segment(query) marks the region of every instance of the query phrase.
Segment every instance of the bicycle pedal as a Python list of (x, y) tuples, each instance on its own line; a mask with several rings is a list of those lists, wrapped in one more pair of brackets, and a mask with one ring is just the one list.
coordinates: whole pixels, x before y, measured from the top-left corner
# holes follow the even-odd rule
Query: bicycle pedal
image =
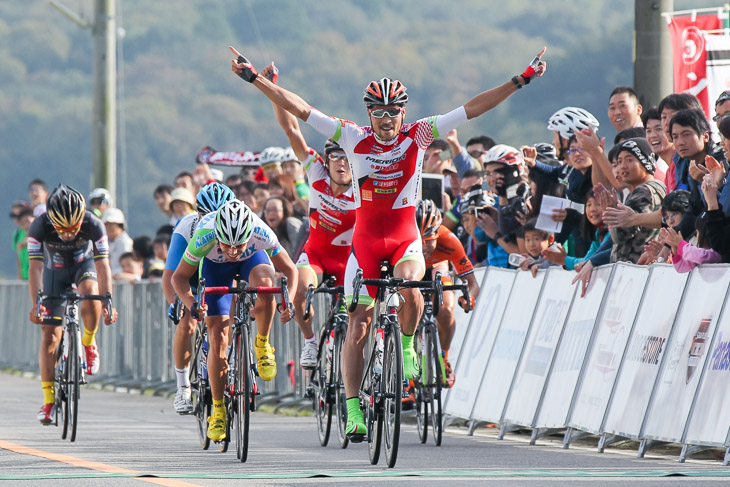
[(346, 436), (348, 438), (350, 442), (355, 443), (360, 443), (366, 440), (366, 435), (362, 434), (351, 434)]

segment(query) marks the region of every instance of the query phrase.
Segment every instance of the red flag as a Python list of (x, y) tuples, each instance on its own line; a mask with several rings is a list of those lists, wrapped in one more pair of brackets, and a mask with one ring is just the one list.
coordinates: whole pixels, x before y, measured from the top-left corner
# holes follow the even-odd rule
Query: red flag
[(716, 13), (705, 15), (674, 17), (670, 20), (669, 27), (673, 50), (674, 93), (688, 92), (698, 97), (704, 108), (706, 114), (710, 114), (709, 109), (706, 70), (706, 56), (705, 41), (702, 31), (722, 29), (722, 22)]

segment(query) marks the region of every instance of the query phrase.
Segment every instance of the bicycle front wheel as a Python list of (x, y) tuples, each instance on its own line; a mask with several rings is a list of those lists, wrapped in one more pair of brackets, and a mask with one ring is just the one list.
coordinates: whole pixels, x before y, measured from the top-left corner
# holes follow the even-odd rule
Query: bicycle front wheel
[(67, 339), (64, 333), (59, 346), (55, 379), (56, 409), (55, 416), (57, 425), (60, 417), (61, 425), (61, 438), (66, 439), (68, 434), (69, 418), (68, 396), (69, 372), (69, 359), (63, 355), (64, 341)]
[(325, 340), (330, 338), (328, 333), (323, 333), (320, 339), (317, 364), (316, 368), (313, 372), (313, 376), (315, 392), (314, 402), (317, 421), (319, 444), (324, 447), (327, 446), (330, 434), (333, 406), (330, 391), (330, 387), (332, 383), (332, 370), (330, 359), (327, 355), (327, 346)]
[(344, 386), (341, 363), (341, 354), (344, 343), (345, 335), (344, 327), (340, 332), (336, 331), (335, 336), (335, 341), (333, 349), (332, 364), (333, 372), (335, 403), (335, 410), (337, 418), (337, 424), (340, 447), (344, 449), (348, 447), (349, 443), (349, 439), (346, 434), (347, 413), (346, 396)]
[(440, 352), (437, 338), (433, 332), (425, 334), (428, 345), (427, 351), (431, 358), (426, 360), (428, 365), (427, 384), (429, 385), (430, 403), (432, 426), (432, 433), (436, 446), (440, 446), (442, 442), (443, 421), (442, 404), (442, 398), (443, 376), (440, 364)]
[(388, 334), (385, 342), (383, 362), (383, 388), (384, 392), (383, 409), (383, 436), (385, 451), (385, 456), (388, 467), (393, 468), (396, 462), (399, 445), (401, 410), (403, 395), (403, 356), (399, 328), (395, 323)]
[(67, 406), (69, 410), (67, 414), (69, 419), (70, 441), (74, 442), (76, 437), (78, 418), (79, 389), (81, 378), (81, 370), (82, 364), (79, 347), (80, 345), (77, 334), (74, 336), (73, 333), (69, 334), (68, 360), (69, 372), (67, 388)]
[(207, 378), (207, 366), (202, 344), (203, 344), (203, 337), (199, 329), (196, 333), (196, 338), (195, 342), (196, 346), (191, 364), (190, 377), (193, 407), (193, 413), (196, 419), (200, 444), (203, 450), (207, 450), (210, 445), (210, 440), (207, 435), (208, 422), (207, 418), (211, 415), (212, 399)]
[(249, 441), (250, 401), (250, 390), (251, 390), (248, 358), (249, 356), (248, 341), (243, 333), (238, 333), (235, 338), (236, 342), (237, 355), (236, 360), (236, 382), (235, 386), (236, 402), (236, 424), (237, 456), (241, 462), (246, 462), (247, 458)]

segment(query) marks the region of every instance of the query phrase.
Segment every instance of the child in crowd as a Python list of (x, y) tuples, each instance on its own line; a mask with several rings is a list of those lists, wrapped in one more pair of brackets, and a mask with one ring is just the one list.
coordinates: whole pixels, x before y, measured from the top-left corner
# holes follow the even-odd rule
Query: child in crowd
[[(686, 190), (676, 190), (666, 195), (661, 205), (662, 222), (662, 226), (673, 230), (687, 236), (687, 241), (696, 242), (690, 240), (695, 234), (695, 216), (689, 211), (690, 207), (690, 192)], [(643, 253), (637, 262), (640, 265), (649, 265), (655, 262), (671, 262), (670, 250), (668, 246), (663, 245), (664, 240), (661, 236), (656, 239), (648, 242)]]
[(523, 226), (524, 242), (527, 253), (522, 255), (527, 258), (518, 266), (523, 270), (530, 270), (534, 277), (539, 269), (545, 269), (556, 264), (550, 261), (543, 256), (543, 252), (551, 246), (554, 242), (554, 233), (535, 228), (536, 223), (536, 219), (531, 219)]
[(659, 239), (665, 247), (670, 247), (672, 255), (672, 262), (677, 272), (689, 272), (698, 265), (705, 263), (717, 263), (721, 262), (722, 258), (720, 254), (710, 248), (705, 235), (705, 222), (701, 214), (696, 220), (697, 245), (692, 244), (683, 239), (682, 234), (670, 227), (669, 229), (661, 228)]
[(120, 265), (123, 273), (116, 275), (116, 280), (122, 280), (132, 282), (140, 281), (142, 277), (142, 262), (137, 260), (134, 253), (130, 252), (120, 255)]

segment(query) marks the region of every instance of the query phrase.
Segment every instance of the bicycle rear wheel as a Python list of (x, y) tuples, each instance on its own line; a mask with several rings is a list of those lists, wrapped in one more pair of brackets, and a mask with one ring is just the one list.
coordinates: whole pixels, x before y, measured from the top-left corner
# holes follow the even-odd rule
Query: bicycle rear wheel
[(346, 397), (342, 373), (341, 360), (341, 352), (344, 344), (345, 334), (343, 328), (339, 334), (336, 330), (335, 337), (335, 341), (333, 349), (332, 365), (334, 385), (335, 405), (335, 411), (337, 419), (337, 427), (340, 447), (344, 449), (348, 447), (349, 443), (349, 439), (346, 435), (347, 412)]
[(394, 323), (385, 341), (383, 364), (383, 383), (384, 397), (382, 402), (383, 406), (383, 437), (385, 449), (385, 456), (388, 467), (393, 468), (397, 459), (400, 431), (401, 409), (403, 394), (403, 362), (402, 347), (398, 325)]
[(75, 329), (69, 335), (68, 359), (69, 373), (67, 387), (67, 402), (70, 436), (70, 441), (74, 442), (76, 437), (78, 418), (78, 414), (79, 390), (81, 378), (81, 369), (82, 365), (79, 353), (83, 353), (78, 350), (79, 345), (78, 334)]
[(415, 380), (415, 394), (416, 400), (415, 404), (416, 410), (417, 430), (419, 439), (422, 444), (426, 442), (428, 435), (428, 409), (429, 397), (428, 379), (429, 375), (428, 366), (430, 356), (425, 338), (427, 334), (423, 331), (423, 327), (419, 325), (419, 330), (414, 339), (414, 347), (421, 372), (420, 380)]
[(426, 334), (428, 345), (427, 351), (430, 358), (425, 359), (428, 364), (429, 373), (427, 383), (429, 386), (430, 403), (432, 427), (432, 433), (436, 446), (440, 446), (442, 442), (443, 422), (442, 401), (443, 376), (440, 364), (440, 353), (437, 338), (434, 334), (436, 331)]
[(249, 441), (250, 401), (250, 393), (251, 387), (249, 383), (250, 379), (249, 369), (250, 370), (248, 347), (248, 341), (244, 334), (240, 332), (236, 334), (236, 348), (238, 352), (236, 359), (236, 378), (235, 391), (236, 413), (236, 424), (237, 456), (241, 462), (246, 462), (247, 458)]
[(332, 368), (328, 362), (326, 346), (325, 340), (329, 339), (329, 334), (325, 332), (329, 327), (323, 327), (323, 332), (320, 337), (317, 363), (316, 368), (313, 372), (313, 378), (316, 382), (314, 385), (315, 395), (314, 400), (316, 419), (317, 417), (318, 436), (320, 445), (324, 447), (328, 444), (331, 428), (333, 406), (332, 401), (332, 395), (330, 392), (330, 387), (332, 383)]

